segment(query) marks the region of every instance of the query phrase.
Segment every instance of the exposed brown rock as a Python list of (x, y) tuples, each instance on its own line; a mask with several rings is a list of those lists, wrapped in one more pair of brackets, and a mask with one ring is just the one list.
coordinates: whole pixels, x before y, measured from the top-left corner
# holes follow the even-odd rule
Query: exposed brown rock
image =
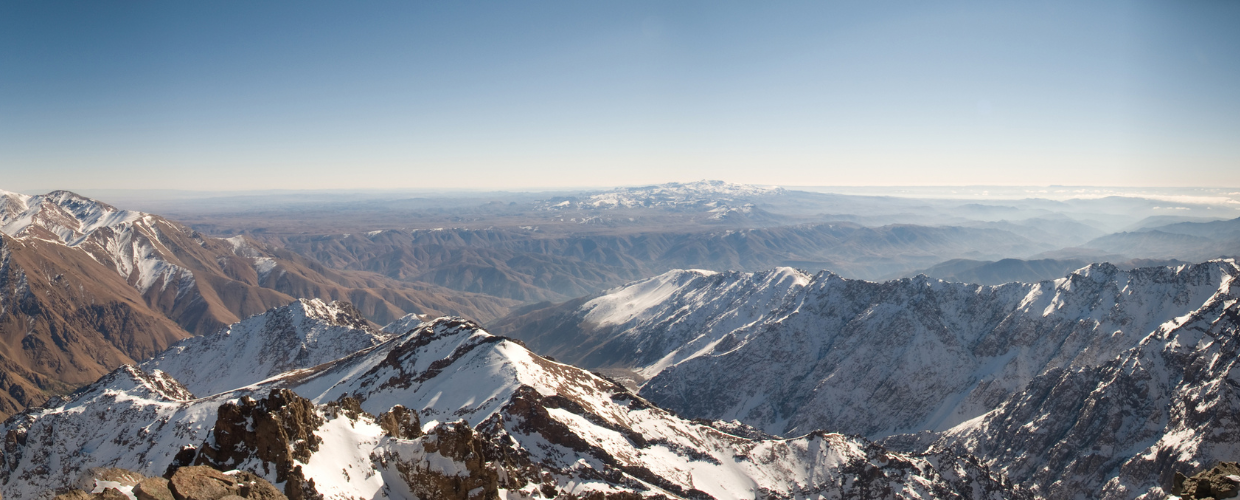
[[(449, 500), (489, 500), (498, 499), (499, 475), (494, 466), (486, 462), (483, 450), (485, 444), (467, 423), (462, 421), (438, 425), (431, 433), (420, 438), (427, 453), (435, 453), (458, 463), (463, 463), (468, 475), (447, 475), (424, 468), (422, 463), (396, 463), (397, 470), (416, 497)], [(395, 457), (384, 457), (391, 460)]]
[(220, 500), (229, 497), (258, 500), (283, 500), (287, 498), (276, 489), (274, 485), (259, 476), (242, 471), (226, 474), (207, 466), (190, 466), (178, 469), (169, 482), (171, 493), (175, 500)]
[(78, 489), (72, 489), (72, 490), (59, 494), (54, 497), (54, 500), (94, 500), (94, 495)]
[(423, 435), (420, 420), (416, 412), (410, 410), (401, 405), (395, 405), (390, 411), (381, 413), (378, 419), (380, 425), (387, 435), (395, 438), (404, 439), (414, 439)]
[(265, 479), (247, 471), (239, 471), (230, 474), (238, 485), (237, 496), (254, 500), (285, 500), (288, 498), (276, 487)]
[[(247, 239), (241, 248), (226, 240), (210, 237), (176, 222), (152, 215), (125, 229), (105, 227), (88, 234), (74, 233), (75, 247), (60, 243), (61, 236), (36, 223), (14, 237), (0, 233), (0, 419), (92, 382), (116, 368), (152, 356), (191, 334), (204, 334), (301, 297), (350, 302), (350, 306), (335, 319), (339, 324), (368, 325), (366, 317), (386, 324), (408, 312), (462, 314), (488, 319), (504, 315), (516, 301), (451, 290), (433, 285), (402, 282), (370, 272), (334, 270), (292, 252)], [(37, 219), (77, 231), (81, 226), (60, 202), (75, 206), (99, 203), (69, 192), (55, 192), (62, 202), (43, 201)], [(180, 270), (160, 277), (144, 291), (138, 290), (139, 273), (130, 269), (141, 247), (149, 247), (150, 253)], [(256, 258), (273, 258), (279, 271), (259, 275), (254, 263)]]
[(176, 500), (215, 500), (231, 493), (231, 488), (234, 484), (231, 478), (210, 467), (202, 466), (190, 466), (179, 468), (170, 481), (170, 490)]
[(343, 393), (336, 401), (328, 402), (325, 406), (326, 411), (333, 417), (339, 413), (343, 413), (349, 419), (355, 421), (362, 415), (369, 415), (373, 418), (374, 417), (362, 409), (358, 400)]
[(286, 389), (276, 389), (266, 398), (257, 401), (248, 397), (241, 398), (240, 404), (229, 403), (219, 406), (217, 421), (208, 440), (200, 450), (195, 463), (230, 470), (251, 457), (257, 458), (276, 472), (276, 481), (286, 483), (284, 494), (293, 500), (317, 497), (312, 480), (307, 480), (295, 461), (307, 462), (322, 440), (313, 433), (324, 421), (315, 411), (315, 404)]
[(170, 489), (169, 480), (161, 477), (152, 477), (142, 480), (133, 490), (133, 494), (137, 500), (175, 500)]
[(1186, 499), (1203, 499), (1212, 498), (1221, 499), (1237, 497), (1240, 492), (1240, 463), (1234, 462), (1220, 462), (1215, 467), (1198, 473), (1189, 478), (1176, 471), (1171, 493)]
[(129, 500), (128, 496), (115, 488), (105, 488), (102, 492), (94, 495), (97, 500)]
[(165, 316), (147, 308), (140, 293), (114, 270), (101, 265), (84, 252), (42, 240), (20, 240), (0, 233), (0, 418), (5, 418), (28, 407), (41, 404), (53, 395), (65, 394), (80, 386), (93, 382), (119, 366), (153, 355), (189, 334)]

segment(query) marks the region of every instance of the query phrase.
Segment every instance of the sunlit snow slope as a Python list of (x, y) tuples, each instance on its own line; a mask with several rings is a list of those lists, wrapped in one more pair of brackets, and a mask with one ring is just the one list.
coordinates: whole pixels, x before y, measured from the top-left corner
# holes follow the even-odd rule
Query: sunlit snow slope
[[(1240, 297), (1240, 266), (1230, 259), (1198, 264), (1121, 270), (1109, 264), (1094, 264), (1054, 281), (985, 286), (918, 278), (876, 283), (784, 269), (761, 273), (711, 273), (676, 271), (614, 289), (594, 299), (534, 312), (498, 328), (559, 359), (598, 369), (631, 370), (637, 380), (647, 378), (639, 394), (688, 417), (742, 421), (774, 434), (796, 434), (819, 428), (865, 435), (913, 451), (933, 444), (975, 454), (1048, 496), (1103, 494), (1124, 498), (1159, 490), (1172, 471), (1199, 468), (1216, 459), (1235, 460), (1232, 415), (1236, 409), (1236, 382), (1230, 378), (1236, 317), (1227, 311)], [(1189, 418), (1197, 410), (1210, 417)], [(944, 434), (902, 435), (930, 431)]]

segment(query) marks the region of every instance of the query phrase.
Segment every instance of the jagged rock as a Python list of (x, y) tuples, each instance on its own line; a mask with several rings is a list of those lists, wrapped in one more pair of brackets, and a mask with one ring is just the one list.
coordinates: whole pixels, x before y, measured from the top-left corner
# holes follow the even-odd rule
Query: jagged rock
[(276, 482), (285, 483), (285, 495), (294, 500), (315, 496), (312, 480), (307, 480), (296, 461), (307, 462), (313, 452), (317, 451), (321, 439), (313, 432), (325, 422), (316, 412), (314, 403), (286, 389), (275, 389), (265, 398), (257, 401), (249, 397), (242, 397), (239, 404), (227, 403), (219, 406), (217, 421), (208, 440), (201, 448), (195, 463), (230, 470), (252, 457), (275, 467)]
[(94, 495), (78, 489), (74, 489), (67, 492), (59, 494), (54, 497), (54, 500), (94, 500)]
[(417, 498), (431, 498), (445, 500), (487, 500), (498, 499), (499, 474), (495, 467), (487, 463), (483, 450), (485, 444), (465, 421), (458, 421), (439, 425), (420, 440), (425, 452), (437, 454), (463, 466), (464, 470), (451, 474), (424, 466), (415, 462), (397, 462), (396, 467), (402, 478)]
[(137, 500), (175, 500), (170, 489), (169, 480), (161, 477), (144, 478), (133, 490), (133, 494)]
[(369, 415), (369, 413), (364, 411), (361, 407), (360, 403), (357, 399), (350, 397), (346, 394), (342, 394), (336, 401), (328, 402), (326, 408), (330, 415), (335, 416), (338, 412), (343, 414), (348, 418), (355, 421), (362, 415)]
[(274, 485), (259, 476), (243, 471), (239, 471), (226, 474), (207, 466), (191, 466), (180, 468), (169, 482), (172, 495), (176, 500), (219, 500), (230, 497), (257, 500), (287, 500), (287, 497), (279, 492)]
[(417, 413), (410, 410), (401, 405), (395, 405), (390, 411), (381, 413), (378, 420), (381, 427), (388, 436), (401, 439), (414, 439), (420, 437), (423, 433), (421, 429), (421, 424)]
[(1240, 463), (1232, 462), (1221, 462), (1211, 469), (1200, 472), (1188, 478), (1177, 471), (1171, 493), (1186, 499), (1202, 499), (1213, 498), (1222, 499), (1236, 497), (1240, 491)]

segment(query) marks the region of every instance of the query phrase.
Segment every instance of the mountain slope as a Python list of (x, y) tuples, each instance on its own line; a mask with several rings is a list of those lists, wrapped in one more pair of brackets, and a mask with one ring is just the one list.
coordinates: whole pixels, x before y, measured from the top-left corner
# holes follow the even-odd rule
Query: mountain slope
[[(989, 287), (916, 278), (882, 283), (852, 281), (827, 274), (811, 276), (787, 269), (757, 274), (678, 272), (621, 287), (595, 299), (529, 312), (500, 323), (498, 330), (527, 340), (536, 350), (546, 346), (567, 361), (630, 370), (646, 380), (640, 394), (685, 416), (713, 419), (738, 419), (772, 433), (794, 433), (817, 426), (879, 438), (894, 434), (883, 442), (904, 450), (945, 449), (979, 455), (989, 465), (1050, 498), (1073, 496), (1119, 498), (1159, 494), (1173, 470), (1196, 470), (1218, 460), (1236, 460), (1234, 410), (1240, 403), (1232, 376), (1240, 294), (1240, 266), (1230, 259), (1202, 264), (1122, 270), (1108, 264), (1093, 264), (1057, 281)], [(554, 349), (567, 338), (585, 345)]]
[(101, 266), (87, 254), (68, 250), (57, 244), (38, 239), (19, 240), (0, 233), (0, 416), (6, 416), (43, 401), (51, 394), (62, 394), (95, 380), (117, 366), (156, 354), (188, 334), (171, 320), (149, 309), (140, 293), (116, 273)]
[(21, 414), (4, 423), (8, 438), (0, 478), (5, 498), (20, 499), (67, 485), (86, 468), (104, 464), (158, 476), (171, 466), (202, 463), (221, 468), (245, 468), (273, 482), (292, 498), (414, 497), (445, 498), (605, 494), (610, 498), (633, 498), (632, 493), (680, 498), (826, 497), (835, 498), (1008, 498), (1020, 494), (971, 459), (946, 452), (914, 456), (892, 453), (859, 439), (821, 432), (790, 440), (748, 439), (702, 423), (686, 421), (645, 402), (619, 385), (576, 368), (542, 359), (515, 342), (489, 335), (470, 322), (446, 317), (379, 345), (314, 369), (299, 370), (241, 390), (195, 400), (167, 374), (123, 367), (68, 400)]
[(1068, 496), (1080, 491), (1101, 492), (1102, 498), (1162, 498), (1170, 492), (1174, 471), (1200, 471), (1220, 461), (1236, 461), (1240, 455), (1240, 354), (1240, 281), (1232, 279), (1227, 293), (1211, 298), (1198, 310), (1162, 325), (1132, 348), (1101, 366), (1053, 369), (1035, 378), (1027, 389), (1002, 401), (995, 410), (946, 432), (935, 446), (962, 449), (986, 457), (986, 461), (1049, 498)]
[(35, 197), (0, 191), (0, 416), (6, 416), (53, 394), (62, 394), (94, 380), (118, 366), (147, 358), (193, 333), (211, 333), (238, 320), (293, 301), (296, 296), (349, 301), (366, 316), (385, 323), (409, 313), (466, 314), (485, 319), (503, 314), (515, 301), (448, 290), (434, 285), (404, 283), (370, 273), (332, 270), (286, 250), (274, 249), (245, 238), (218, 239), (206, 236), (158, 216), (121, 209), (65, 191)]
[[(992, 409), (1003, 397), (1024, 387), (1035, 375), (1057, 367), (1096, 366), (1111, 360), (1162, 324), (1196, 310), (1238, 272), (1234, 262), (1224, 261), (1176, 268), (1147, 268), (1124, 272), (1108, 264), (1093, 265), (1059, 281), (991, 287), (943, 282), (918, 278), (879, 283), (848, 280), (824, 272), (813, 276), (786, 269), (763, 273), (672, 273), (623, 287), (569, 309), (563, 306), (497, 323), (497, 330), (528, 342), (533, 347), (590, 368), (627, 368), (648, 379), (641, 394), (688, 416), (716, 419), (739, 419), (775, 434), (802, 432), (819, 426), (874, 437), (926, 429), (944, 429)], [(568, 337), (578, 344), (571, 348), (553, 347)]]
[(210, 395), (249, 385), (291, 370), (313, 367), (377, 345), (387, 337), (370, 324), (348, 303), (324, 303), (317, 299), (302, 299), (283, 307), (275, 308), (232, 325), (216, 333), (186, 339), (139, 365), (146, 372), (162, 371), (175, 378), (194, 394)]
[(1232, 257), (1240, 255), (1240, 240), (1218, 239), (1186, 233), (1166, 232), (1156, 229), (1146, 231), (1117, 233), (1097, 238), (1081, 245), (1088, 248), (1134, 257), (1175, 259), (1197, 261), (1222, 257)]
[(226, 239), (212, 238), (155, 215), (123, 210), (63, 190), (39, 196), (0, 192), (0, 230), (16, 239), (54, 242), (87, 254), (105, 267), (114, 271), (140, 292), (149, 306), (178, 322), (188, 332), (204, 334), (299, 297), (347, 300), (374, 320), (386, 323), (409, 312), (456, 313), (488, 318), (508, 307), (508, 302), (452, 292), (426, 285), (419, 287), (387, 280), (380, 276), (331, 270), (290, 252), (273, 249), (242, 236)]

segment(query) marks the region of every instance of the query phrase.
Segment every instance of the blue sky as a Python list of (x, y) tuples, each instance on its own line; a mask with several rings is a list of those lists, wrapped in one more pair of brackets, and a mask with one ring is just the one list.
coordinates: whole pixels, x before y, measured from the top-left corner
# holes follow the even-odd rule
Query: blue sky
[(251, 2), (51, 2), (12, 0), (0, 2), (0, 189), (268, 189), (603, 186), (709, 179), (780, 185), (978, 185), (1240, 186), (1240, 2), (666, 2)]

